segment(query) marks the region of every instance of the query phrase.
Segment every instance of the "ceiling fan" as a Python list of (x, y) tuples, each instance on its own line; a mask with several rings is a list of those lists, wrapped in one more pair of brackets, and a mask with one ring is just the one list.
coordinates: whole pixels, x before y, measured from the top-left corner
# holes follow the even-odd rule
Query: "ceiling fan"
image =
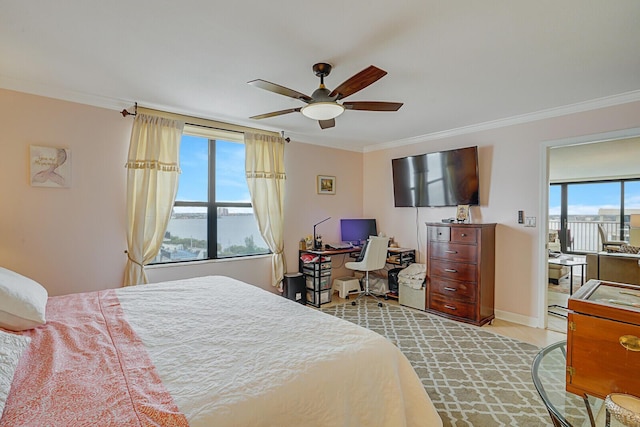
[(326, 63), (318, 63), (312, 66), (316, 76), (320, 77), (320, 86), (309, 96), (291, 89), (260, 79), (247, 82), (255, 87), (300, 100), (308, 105), (301, 107), (282, 110), (250, 117), (252, 119), (263, 119), (295, 112), (300, 112), (307, 117), (318, 121), (322, 129), (330, 128), (335, 126), (335, 118), (347, 110), (384, 111), (398, 111), (404, 103), (390, 102), (365, 101), (337, 102), (365, 88), (385, 76), (387, 72), (372, 65), (359, 72), (345, 81), (332, 91), (326, 88), (324, 84), (324, 78), (330, 74), (332, 66)]

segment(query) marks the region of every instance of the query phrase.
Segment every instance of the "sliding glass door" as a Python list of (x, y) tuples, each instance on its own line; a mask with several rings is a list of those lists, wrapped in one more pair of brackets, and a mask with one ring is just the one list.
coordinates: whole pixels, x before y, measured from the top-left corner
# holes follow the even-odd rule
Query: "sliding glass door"
[(602, 244), (599, 232), (599, 225), (603, 228), (608, 239), (629, 241), (629, 214), (640, 214), (640, 180), (614, 180), (608, 181), (551, 184), (549, 194), (549, 230), (559, 230), (562, 252), (577, 253), (596, 252), (602, 250)]

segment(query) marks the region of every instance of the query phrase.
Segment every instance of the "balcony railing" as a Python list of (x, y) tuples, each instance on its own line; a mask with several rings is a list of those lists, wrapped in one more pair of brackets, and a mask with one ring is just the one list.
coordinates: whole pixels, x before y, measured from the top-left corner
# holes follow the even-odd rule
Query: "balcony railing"
[[(580, 253), (585, 252), (599, 252), (602, 248), (598, 228), (598, 224), (602, 225), (609, 238), (613, 240), (619, 240), (620, 232), (620, 224), (616, 222), (598, 221), (599, 222), (589, 221), (574, 221), (568, 221), (568, 232), (569, 240), (567, 243), (567, 251)], [(560, 220), (549, 220), (549, 230), (560, 230)], [(628, 228), (623, 229), (625, 238), (628, 242)]]

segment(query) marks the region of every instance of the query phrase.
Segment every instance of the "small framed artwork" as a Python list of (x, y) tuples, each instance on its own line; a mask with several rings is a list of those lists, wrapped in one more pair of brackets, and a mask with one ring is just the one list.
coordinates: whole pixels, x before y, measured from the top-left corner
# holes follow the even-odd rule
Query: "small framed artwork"
[(336, 191), (335, 184), (336, 186), (336, 179), (334, 176), (330, 176), (318, 175), (317, 178), (317, 194), (323, 194), (334, 195)]
[(31, 144), (30, 149), (30, 172), (29, 176), (31, 185), (39, 187), (70, 188), (71, 184), (71, 151), (67, 148), (36, 146)]
[(458, 205), (457, 208), (456, 220), (461, 223), (467, 222), (469, 218), (469, 205)]

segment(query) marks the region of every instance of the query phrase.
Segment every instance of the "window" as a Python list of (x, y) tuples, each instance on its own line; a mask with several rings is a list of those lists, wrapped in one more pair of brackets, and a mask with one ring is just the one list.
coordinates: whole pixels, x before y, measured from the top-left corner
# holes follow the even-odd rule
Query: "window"
[(595, 252), (602, 250), (598, 229), (598, 225), (602, 226), (610, 239), (629, 241), (629, 222), (630, 214), (640, 213), (640, 180), (634, 179), (617, 180), (555, 184), (550, 184), (549, 195), (549, 230), (560, 230), (560, 238), (563, 252), (576, 252), (580, 253)]
[(182, 172), (179, 178), (179, 186), (171, 217), (160, 252), (152, 263), (162, 263), (208, 259), (217, 259), (270, 253), (269, 249), (261, 236), (253, 212), (245, 176), (245, 152), (242, 134), (195, 127), (186, 124), (180, 147), (180, 167)]

